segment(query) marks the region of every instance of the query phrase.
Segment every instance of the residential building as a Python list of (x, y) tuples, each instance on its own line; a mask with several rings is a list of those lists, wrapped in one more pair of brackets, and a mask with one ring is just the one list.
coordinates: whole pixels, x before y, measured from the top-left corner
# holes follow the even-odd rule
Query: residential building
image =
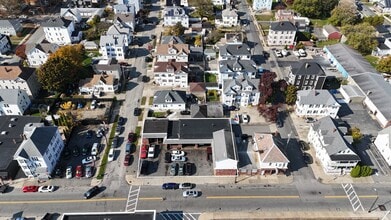
[(95, 73), (98, 74), (102, 74), (113, 75), (115, 79), (119, 79), (124, 78), (124, 73), (122, 70), (121, 66), (113, 59), (108, 59), (106, 60), (101, 60), (96, 64), (92, 66)]
[(163, 86), (167, 86), (184, 88), (188, 86), (188, 72), (189, 74), (188, 64), (183, 62), (178, 62), (170, 61), (168, 62), (156, 62), (154, 68), (154, 81), (155, 81), (157, 85)]
[(72, 4), (77, 7), (80, 8), (95, 8), (100, 6), (101, 1), (99, 0), (71, 0)]
[(222, 60), (250, 60), (252, 55), (251, 52), (250, 48), (247, 44), (243, 43), (242, 44), (238, 44), (236, 45), (232, 44), (228, 44), (222, 45), (219, 49), (219, 58), (220, 62)]
[(347, 127), (338, 127), (335, 121), (331, 117), (327, 116), (309, 125), (311, 126), (308, 135), (308, 141), (313, 147), (316, 153), (316, 157), (319, 161), (323, 169), (326, 174), (335, 175), (342, 175), (349, 174), (352, 168), (354, 168), (360, 160), (360, 158), (356, 153), (354, 149), (351, 145), (353, 141), (352, 137), (346, 135), (348, 131)]
[(341, 106), (336, 100), (332, 94), (327, 90), (298, 90), (297, 93), (296, 107), (295, 111), (298, 116), (310, 117), (315, 116), (329, 116), (336, 119), (339, 109)]
[(271, 22), (269, 31), (267, 39), (267, 42), (269, 46), (291, 46), (295, 44), (295, 40), (296, 32), (297, 29), (295, 25), (288, 21), (279, 21), (277, 22)]
[(102, 55), (103, 59), (109, 59), (114, 58), (118, 60), (124, 60), (127, 50), (128, 45), (127, 42), (127, 37), (124, 35), (120, 35), (116, 36), (112, 35), (102, 35), (100, 38), (100, 47), (99, 51)]
[(119, 14), (131, 14), (135, 15), (136, 14), (136, 10), (134, 6), (135, 5), (118, 4), (114, 5), (113, 8), (114, 14), (118, 15)]
[(45, 63), (51, 54), (57, 51), (59, 47), (57, 44), (47, 43), (40, 43), (36, 44), (28, 44), (26, 45), (25, 54), (26, 54), (28, 63), (30, 67), (38, 67)]
[(170, 7), (165, 7), (163, 11), (163, 19), (164, 17), (163, 25), (166, 26), (175, 26), (178, 22), (181, 23), (182, 26), (186, 28), (189, 28), (189, 17), (186, 13), (186, 12), (183, 7), (177, 6), (168, 6)]
[(177, 6), (188, 7), (189, 5), (187, 0), (166, 0), (165, 3), (166, 8), (168, 6)]
[(64, 18), (52, 18), (40, 24), (43, 28), (45, 35), (45, 37), (48, 42), (60, 45), (66, 45), (71, 44), (75, 42), (79, 42), (82, 38), (82, 32), (79, 30), (75, 29), (75, 26), (73, 20), (68, 20)]
[(11, 42), (9, 36), (1, 34), (0, 35), (0, 55), (4, 55), (11, 50)]
[(156, 62), (168, 62), (171, 60), (177, 62), (183, 62), (187, 63), (189, 60), (190, 49), (188, 44), (182, 44), (171, 42), (168, 44), (163, 44), (157, 45), (156, 50)]
[(126, 27), (121, 24), (112, 24), (114, 25), (110, 26), (106, 33), (107, 36), (113, 36), (114, 38), (117, 37), (121, 36), (125, 36), (125, 42), (124, 42), (127, 47), (131, 42), (133, 37), (133, 32), (130, 28)]
[(239, 59), (235, 60), (223, 60), (219, 61), (219, 68), (218, 66), (219, 75), (218, 80), (219, 78), (219, 82), (221, 85), (223, 81), (227, 79), (235, 79), (242, 76), (246, 76), (249, 78), (255, 78), (257, 77), (257, 73), (256, 64), (253, 60), (242, 60)]
[(237, 26), (239, 23), (239, 17), (235, 10), (231, 8), (228, 7), (221, 12), (221, 16), (216, 16), (215, 22), (216, 26), (226, 27), (230, 27)]
[(222, 99), (223, 99), (222, 103), (228, 106), (250, 106), (248, 105), (254, 106), (258, 105), (260, 97), (259, 85), (260, 79), (251, 79), (245, 76), (234, 79), (228, 79), (223, 81), (223, 89), (222, 94), (223, 92)]
[(326, 25), (324, 25), (322, 31), (325, 36), (328, 40), (340, 40), (342, 36), (342, 34), (335, 26), (328, 24)]
[(142, 137), (148, 139), (158, 141), (162, 146), (160, 147), (167, 149), (184, 149), (189, 148), (204, 149), (210, 154), (213, 165), (213, 170), (215, 175), (236, 175), (237, 173), (239, 156), (238, 156), (235, 136), (229, 119), (223, 118), (195, 118), (191, 119), (178, 119), (174, 120), (168, 119), (146, 119), (144, 122)]
[(0, 116), (5, 115), (23, 115), (25, 111), (31, 105), (31, 101), (25, 90), (17, 89), (0, 89)]
[(374, 144), (386, 162), (387, 162), (388, 166), (391, 166), (391, 142), (391, 127), (388, 127), (378, 132), (377, 136), (374, 142)]
[(185, 91), (171, 90), (160, 90), (155, 92), (151, 109), (159, 111), (172, 110), (185, 110), (186, 108), (186, 100), (187, 100)]
[(278, 21), (292, 21), (295, 15), (294, 11), (293, 10), (283, 9), (279, 9), (281, 10), (277, 10), (277, 12), (275, 14), (275, 20)]
[(68, 20), (72, 20), (75, 24), (80, 24), (84, 22), (88, 23), (90, 21), (96, 16), (100, 18), (102, 17), (104, 12), (104, 8), (61, 8), (60, 11), (60, 17), (62, 17)]
[(191, 118), (224, 118), (224, 105), (218, 102), (210, 102), (206, 104), (193, 104), (190, 106)]
[(256, 152), (256, 161), (258, 161), (257, 168), (260, 175), (285, 173), (288, 169), (288, 165), (290, 162), (286, 155), (283, 152), (275, 139), (276, 139), (272, 134), (262, 133), (255, 132), (253, 136), (253, 145), (252, 149)]
[(0, 89), (21, 89), (26, 91), (29, 96), (36, 97), (38, 94), (41, 87), (37, 77), (35, 69), (8, 65), (10, 66), (0, 66)]
[(118, 84), (118, 79), (117, 79), (112, 75), (105, 74), (101, 74), (92, 75), (94, 76), (91, 78), (87, 78), (79, 81), (79, 92), (82, 94), (94, 94), (109, 93), (113, 93), (118, 90), (119, 82)]
[(128, 14), (115, 14), (114, 21), (115, 24), (119, 24), (130, 29), (133, 33), (135, 29), (135, 15), (130, 13)]
[(239, 45), (239, 46), (243, 44), (244, 37), (242, 33), (234, 32), (232, 33), (225, 33), (224, 40), (225, 38), (225, 42), (226, 44), (235, 45)]
[(189, 85), (189, 93), (192, 94), (197, 97), (199, 101), (204, 102), (206, 101), (206, 93), (207, 91), (205, 83), (201, 82), (190, 82)]
[(380, 8), (382, 13), (385, 14), (391, 14), (391, 0), (381, 0), (377, 3), (377, 7)]
[(117, 3), (117, 5), (121, 5), (121, 4), (129, 6), (134, 8), (134, 14), (136, 15), (140, 10), (141, 9), (143, 8), (143, 5), (141, 0), (118, 0)]
[(26, 124), (23, 134), (24, 139), (15, 153), (14, 158), (18, 163), (25, 175), (30, 178), (45, 179), (51, 178), (51, 174), (54, 170), (56, 165), (59, 160), (62, 151), (64, 147), (64, 144), (57, 126), (46, 126), (42, 123), (32, 124)]
[(15, 178), (19, 170), (19, 166), (17, 161), (13, 158), (15, 153), (23, 141), (23, 131), (26, 124), (37, 123), (41, 122), (41, 117), (27, 116), (0, 116), (0, 130), (2, 134), (0, 137), (1, 149), (0, 172), (0, 177), (4, 180), (11, 180)]
[(297, 86), (295, 87), (299, 90), (323, 89), (323, 86), (326, 79), (326, 75), (324, 71), (321, 66), (317, 63), (315, 62), (306, 61), (301, 63), (300, 63), (298, 68), (295, 68), (291, 67), (291, 69), (289, 73), (289, 77), (288, 82), (292, 85)]
[(372, 52), (373, 57), (374, 56), (378, 56), (381, 57), (391, 55), (391, 33), (389, 36), (385, 37), (377, 38), (378, 43), (376, 47)]
[(9, 36), (16, 36), (18, 32), (21, 32), (23, 28), (20, 22), (16, 19), (9, 19), (7, 20), (0, 20), (0, 34), (3, 34)]
[(253, 10), (258, 11), (270, 11), (272, 8), (272, 2), (274, 1), (270, 0), (254, 0), (252, 6)]

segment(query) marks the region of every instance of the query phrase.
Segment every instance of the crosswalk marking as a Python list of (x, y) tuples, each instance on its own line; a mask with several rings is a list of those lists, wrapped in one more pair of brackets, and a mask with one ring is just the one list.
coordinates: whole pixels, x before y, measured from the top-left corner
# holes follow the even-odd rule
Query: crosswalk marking
[(361, 208), (362, 211), (364, 211), (364, 209), (359, 198), (352, 185), (353, 184), (347, 183), (349, 184), (341, 184), (351, 204), (354, 211), (354, 212)]

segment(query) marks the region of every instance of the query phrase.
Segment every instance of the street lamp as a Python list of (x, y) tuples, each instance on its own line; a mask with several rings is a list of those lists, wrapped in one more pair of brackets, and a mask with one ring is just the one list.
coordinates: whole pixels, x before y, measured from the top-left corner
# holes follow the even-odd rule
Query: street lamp
[(379, 197), (379, 196), (378, 192), (376, 188), (373, 188), (373, 189), (376, 193), (376, 198), (372, 205), (371, 206), (368, 211), (368, 213), (370, 213), (374, 210), (376, 210), (372, 208), (375, 206), (375, 205)]

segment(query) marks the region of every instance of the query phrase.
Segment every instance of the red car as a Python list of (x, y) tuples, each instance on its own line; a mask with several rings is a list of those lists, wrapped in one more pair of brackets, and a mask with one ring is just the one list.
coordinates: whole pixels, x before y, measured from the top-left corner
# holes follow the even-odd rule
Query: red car
[(22, 189), (24, 193), (29, 192), (37, 192), (39, 188), (38, 186), (24, 186)]
[(75, 177), (77, 178), (81, 178), (82, 176), (82, 166), (80, 165), (79, 164), (76, 168), (76, 173)]
[(124, 166), (129, 166), (131, 155), (129, 154), (127, 154), (124, 159)]
[(146, 145), (142, 145), (140, 156), (141, 159), (143, 159), (147, 158), (148, 146)]
[(136, 134), (132, 132), (131, 131), (128, 135), (128, 141), (131, 142), (135, 142), (136, 140)]

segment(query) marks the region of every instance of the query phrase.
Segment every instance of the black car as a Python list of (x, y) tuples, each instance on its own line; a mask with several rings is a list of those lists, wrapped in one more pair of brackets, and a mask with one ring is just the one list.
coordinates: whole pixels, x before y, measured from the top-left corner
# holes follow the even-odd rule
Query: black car
[(171, 153), (170, 152), (166, 152), (165, 155), (165, 163), (171, 163)]
[(302, 151), (306, 151), (310, 149), (309, 145), (307, 145), (309, 144), (301, 140), (299, 142), (300, 147)]
[(118, 120), (118, 125), (122, 125), (121, 126), (125, 124), (125, 119), (123, 117), (119, 117)]
[(149, 174), (148, 173), (149, 162), (145, 160), (143, 161), (142, 162), (140, 173), (140, 174), (145, 175)]
[(177, 189), (179, 188), (179, 184), (175, 183), (165, 183), (162, 185), (162, 189), (164, 190), (173, 189)]
[(88, 154), (89, 154), (89, 148), (88, 144), (85, 144), (82, 149), (81, 152), (82, 155), (85, 156)]
[(6, 184), (2, 185), (0, 187), (0, 193), (5, 193), (7, 191), (8, 187), (8, 185)]
[(184, 175), (192, 175), (193, 171), (193, 164), (191, 163), (185, 163), (184, 168)]
[(308, 164), (312, 164), (313, 162), (313, 160), (310, 154), (306, 153), (303, 153), (303, 158), (305, 163)]
[(54, 174), (55, 177), (60, 178), (62, 177), (62, 172), (61, 168), (56, 168)]
[(94, 186), (85, 193), (84, 194), (84, 198), (87, 199), (91, 198), (92, 197), (98, 193), (99, 191), (99, 186)]
[(134, 110), (134, 116), (138, 116), (141, 115), (142, 110), (141, 109), (136, 107)]
[(189, 115), (192, 113), (188, 110), (184, 110), (179, 113), (182, 115)]
[(72, 153), (74, 157), (78, 157), (80, 154), (78, 149), (77, 146), (75, 146), (72, 152)]
[(115, 136), (112, 140), (111, 146), (112, 148), (116, 148), (118, 145), (118, 136)]

